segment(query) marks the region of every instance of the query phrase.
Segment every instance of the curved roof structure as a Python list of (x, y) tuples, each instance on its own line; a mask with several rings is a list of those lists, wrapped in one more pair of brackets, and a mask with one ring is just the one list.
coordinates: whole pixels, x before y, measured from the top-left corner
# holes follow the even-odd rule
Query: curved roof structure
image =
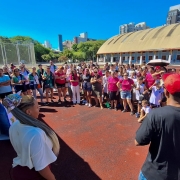
[(97, 53), (98, 54), (112, 54), (130, 52), (136, 52), (153, 51), (157, 51), (171, 49), (180, 49), (180, 23), (176, 23), (178, 24), (174, 24), (167, 26), (163, 26), (151, 29), (149, 29), (133, 32), (129, 32), (131, 33), (117, 35), (107, 40), (100, 48)]

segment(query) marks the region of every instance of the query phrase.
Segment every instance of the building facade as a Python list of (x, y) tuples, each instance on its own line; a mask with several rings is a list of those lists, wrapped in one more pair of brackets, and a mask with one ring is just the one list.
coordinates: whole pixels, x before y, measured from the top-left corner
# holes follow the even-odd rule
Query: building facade
[(168, 25), (178, 23), (180, 23), (180, 5), (178, 5), (170, 7), (167, 17), (166, 25), (167, 24)]
[(155, 59), (163, 59), (168, 61), (172, 64), (180, 64), (180, 23), (176, 23), (178, 24), (174, 24), (167, 26), (163, 26), (151, 29), (148, 29), (141, 31), (132, 32), (124, 34), (117, 35), (107, 40), (100, 48), (97, 53), (97, 62), (109, 62), (111, 63), (118, 62), (121, 64), (126, 63), (141, 64), (150, 60)]
[(71, 42), (73, 41), (67, 40), (63, 42), (63, 47), (71, 50), (72, 49), (72, 45), (75, 43)]
[(145, 24), (147, 23), (143, 22), (141, 23), (136, 24), (132, 23), (126, 24), (120, 26), (119, 29), (119, 34), (122, 34), (132, 32), (143, 30), (150, 28)]
[(86, 32), (82, 33), (77, 37), (74, 37), (74, 43), (79, 44), (81, 42), (94, 41), (96, 41), (96, 39), (88, 38), (88, 33)]

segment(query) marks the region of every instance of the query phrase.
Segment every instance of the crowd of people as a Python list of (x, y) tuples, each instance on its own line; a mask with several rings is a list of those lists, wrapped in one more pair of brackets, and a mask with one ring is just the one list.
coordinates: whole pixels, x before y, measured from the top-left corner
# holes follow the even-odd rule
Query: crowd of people
[(31, 70), (26, 68), (25, 64), (21, 64), (17, 67), (12, 64), (10, 67), (4, 65), (0, 70), (0, 98), (2, 99), (9, 94), (16, 92), (20, 92), (24, 95), (33, 95), (36, 99), (38, 91), (41, 101), (44, 106), (54, 102), (54, 96), (56, 92), (58, 95), (58, 104), (68, 101), (72, 102), (74, 105), (82, 103), (89, 107), (96, 106), (94, 107), (107, 108), (116, 110), (122, 110), (122, 112), (130, 111), (131, 116), (135, 114), (140, 123), (146, 115), (153, 108), (157, 108), (166, 104), (166, 99), (164, 95), (164, 90), (162, 78), (161, 78), (163, 74), (168, 72), (177, 74), (176, 69), (168, 69), (158, 66), (154, 67), (150, 67), (131, 64), (122, 65), (117, 63), (111, 64), (106, 63), (103, 68), (91, 61), (88, 63), (83, 62), (77, 65), (66, 63), (58, 68), (51, 60), (50, 64), (44, 67), (40, 63), (37, 68), (33, 66)]
[[(54, 92), (57, 91), (58, 95), (58, 99), (57, 103), (72, 101), (74, 105), (82, 103), (91, 108), (94, 103), (95, 107), (114, 109), (116, 110), (121, 109), (125, 114), (129, 109), (132, 116), (136, 111), (136, 116), (141, 125), (136, 133), (135, 142), (136, 145), (150, 145), (148, 156), (139, 174), (139, 180), (152, 180), (156, 179), (160, 180), (171, 179), (177, 180), (180, 179), (179, 171), (180, 167), (180, 160), (179, 156), (180, 146), (179, 140), (180, 136), (179, 130), (180, 122), (180, 74), (174, 69), (168, 69), (159, 66), (153, 67), (129, 65), (110, 64), (106, 63), (102, 69), (92, 62), (75, 65), (66, 63), (62, 66), (58, 67), (50, 60), (50, 64), (44, 69), (40, 63), (37, 70), (35, 66), (30, 70), (25, 67), (25, 63), (17, 67), (12, 64), (10, 68), (6, 66), (0, 69), (0, 97), (2, 100), (2, 104), (0, 103), (1, 114), (0, 131), (8, 134), (12, 145), (14, 149), (17, 153), (17, 157), (13, 159), (13, 170), (12, 174), (14, 180), (41, 180), (45, 179), (54, 180), (56, 179), (50, 168), (50, 164), (56, 160), (59, 153), (60, 147), (58, 139), (54, 131), (41, 121), (38, 120), (39, 110), (36, 93), (39, 92), (41, 103), (45, 105), (54, 102)], [(6, 126), (2, 129), (2, 121), (6, 119), (10, 111), (11, 113), (11, 119), (13, 122), (11, 127)], [(44, 102), (44, 94), (46, 98), (46, 102)], [(51, 100), (49, 103), (49, 96)]]

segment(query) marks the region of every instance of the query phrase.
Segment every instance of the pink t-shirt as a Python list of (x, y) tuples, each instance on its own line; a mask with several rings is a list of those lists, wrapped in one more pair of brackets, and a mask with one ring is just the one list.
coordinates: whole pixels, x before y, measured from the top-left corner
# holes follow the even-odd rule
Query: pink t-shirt
[(155, 79), (153, 77), (150, 73), (148, 73), (145, 78), (146, 86), (148, 88), (149, 88), (155, 83)]
[(132, 86), (134, 83), (134, 81), (133, 80), (129, 78), (129, 79), (126, 80), (124, 79), (119, 80), (119, 83), (120, 81), (122, 91), (131, 91), (132, 87)]
[(99, 69), (98, 74), (101, 78), (103, 75), (102, 71), (100, 70)]
[[(69, 78), (71, 80), (78, 80), (78, 77), (75, 73), (74, 78), (71, 74)], [(79, 85), (79, 82), (70, 82), (72, 86), (75, 86)]]
[(119, 80), (117, 77), (112, 78), (114, 77), (109, 77), (108, 82), (108, 90), (110, 91), (114, 91), (112, 92), (117, 91), (118, 91), (118, 89), (117, 85), (116, 85)]

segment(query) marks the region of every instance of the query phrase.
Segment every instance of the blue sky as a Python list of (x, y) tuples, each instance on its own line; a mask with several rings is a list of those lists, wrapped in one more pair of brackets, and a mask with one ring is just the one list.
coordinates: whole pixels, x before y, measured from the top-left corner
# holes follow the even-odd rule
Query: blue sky
[(84, 1), (80, 0), (33, 0), (29, 1), (25, 0), (8, 0), (6, 1), (0, 0), (0, 36), (7, 36), (9, 37), (17, 35), (21, 35), (30, 36), (42, 43), (46, 40), (50, 41), (54, 48), (58, 48), (57, 34), (63, 34), (63, 40), (72, 40), (74, 36), (78, 36), (82, 32), (88, 32), (88, 36), (91, 38), (102, 39), (107, 39), (114, 35), (118, 34), (119, 30), (119, 25), (126, 23), (133, 22), (137, 23), (145, 21), (149, 27), (156, 27), (165, 24), (168, 10), (170, 6), (180, 4), (180, 0), (149, 0), (151, 1), (143, 0), (88, 0)]

